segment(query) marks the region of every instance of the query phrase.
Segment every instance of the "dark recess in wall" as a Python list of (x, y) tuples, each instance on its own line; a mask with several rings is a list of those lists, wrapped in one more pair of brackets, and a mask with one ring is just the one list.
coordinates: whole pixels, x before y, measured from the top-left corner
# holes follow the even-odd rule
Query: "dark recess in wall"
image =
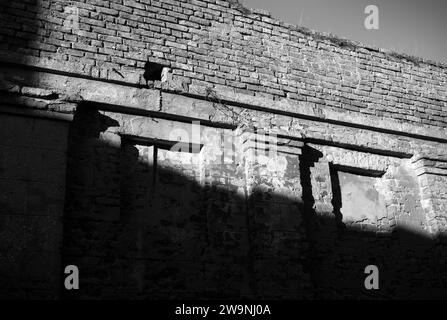
[(163, 68), (166, 66), (157, 63), (149, 62), (149, 61), (145, 63), (144, 72), (143, 76), (147, 83), (150, 81), (160, 81), (161, 79)]

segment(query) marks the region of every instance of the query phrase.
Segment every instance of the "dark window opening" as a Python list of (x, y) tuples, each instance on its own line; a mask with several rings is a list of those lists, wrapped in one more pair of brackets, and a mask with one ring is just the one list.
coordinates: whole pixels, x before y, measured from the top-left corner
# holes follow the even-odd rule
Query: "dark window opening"
[(143, 76), (146, 81), (146, 83), (150, 81), (161, 81), (163, 68), (166, 66), (156, 63), (151, 62), (147, 61), (144, 68), (145, 70)]

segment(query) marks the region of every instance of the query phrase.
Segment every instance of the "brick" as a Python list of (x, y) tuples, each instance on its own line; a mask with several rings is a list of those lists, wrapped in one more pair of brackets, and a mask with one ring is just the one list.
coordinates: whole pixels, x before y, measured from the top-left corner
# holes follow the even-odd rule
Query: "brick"
[[(56, 296), (61, 285), (59, 265), (68, 261), (81, 267), (83, 288), (77, 298), (139, 299), (198, 298), (310, 299), (315, 298), (437, 298), (447, 296), (445, 274), (441, 267), (447, 259), (441, 249), (447, 226), (446, 169), (447, 98), (445, 65), (392, 53), (282, 23), (263, 10), (248, 10), (237, 1), (203, 0), (95, 0), (79, 2), (80, 30), (64, 29), (64, 5), (45, 0), (34, 6), (27, 2), (3, 2), (0, 11), (10, 14), (0, 28), (2, 115), (0, 119), (0, 253), (0, 297), (21, 298)], [(387, 268), (379, 295), (363, 291), (364, 266), (380, 262)], [(188, 144), (191, 127), (187, 119), (201, 120), (201, 151), (175, 152), (166, 147), (180, 138)], [(237, 135), (244, 140), (233, 144), (226, 140)], [(263, 151), (277, 147), (275, 156)], [(81, 106), (71, 101), (86, 101)], [(29, 68), (15, 67), (25, 63)]]

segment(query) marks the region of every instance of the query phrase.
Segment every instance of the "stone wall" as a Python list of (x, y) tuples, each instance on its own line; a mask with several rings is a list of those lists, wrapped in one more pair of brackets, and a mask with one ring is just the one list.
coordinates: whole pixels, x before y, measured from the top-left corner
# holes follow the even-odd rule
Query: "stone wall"
[[(125, 298), (129, 299), (188, 298), (443, 298), (447, 296), (445, 234), (447, 226), (447, 69), (444, 65), (371, 47), (278, 22), (263, 11), (250, 11), (234, 1), (207, 0), (70, 1), (29, 0), (18, 3), (1, 1), (0, 94), (3, 103), (0, 109), (1, 194), (3, 206), (0, 225), (2, 282), (2, 296), (64, 298)], [(80, 267), (80, 291), (64, 291), (60, 275), (69, 263)], [(364, 290), (365, 266), (377, 265), (381, 273), (381, 290)]]

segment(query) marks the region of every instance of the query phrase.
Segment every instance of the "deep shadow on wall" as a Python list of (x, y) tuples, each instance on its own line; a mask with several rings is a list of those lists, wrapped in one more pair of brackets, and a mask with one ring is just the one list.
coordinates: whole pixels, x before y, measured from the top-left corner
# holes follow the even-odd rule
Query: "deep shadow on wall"
[[(232, 186), (225, 186), (206, 179), (204, 183), (198, 183), (200, 174), (194, 166), (179, 167), (166, 160), (163, 146), (147, 144), (143, 153), (152, 154), (153, 162), (143, 159), (141, 149), (131, 140), (114, 145), (113, 140), (104, 136), (105, 129), (118, 124), (95, 110), (79, 107), (70, 132), (62, 265), (74, 264), (78, 266), (81, 274), (80, 290), (71, 292), (61, 289), (63, 299), (205, 299), (216, 298), (231, 299), (250, 298), (273, 299), (358, 299), (447, 298), (447, 254), (445, 243), (439, 239), (435, 241), (398, 228), (392, 234), (378, 234), (373, 231), (360, 231), (347, 228), (341, 221), (340, 213), (341, 199), (335, 195), (333, 202), (335, 214), (319, 215), (313, 210), (314, 204), (310, 183), (310, 169), (319, 158), (319, 153), (307, 148), (301, 158), (300, 174), (303, 191), (303, 202), (298, 202), (270, 193), (256, 192), (247, 199), (236, 192)], [(380, 272), (380, 290), (368, 291), (364, 289), (365, 269), (369, 265), (378, 265)], [(337, 196), (336, 181), (334, 187)]]

